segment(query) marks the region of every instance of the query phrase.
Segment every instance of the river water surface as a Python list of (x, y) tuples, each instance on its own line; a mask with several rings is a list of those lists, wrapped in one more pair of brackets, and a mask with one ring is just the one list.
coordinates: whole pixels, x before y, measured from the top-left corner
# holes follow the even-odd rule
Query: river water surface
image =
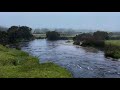
[(24, 42), (21, 44), (22, 50), (27, 52), (31, 55), (38, 57), (40, 59), (40, 63), (51, 62), (55, 63), (63, 67), (64, 67), (69, 70), (72, 74), (74, 78), (120, 78), (120, 61), (113, 61), (113, 60), (109, 58), (105, 58), (104, 53), (103, 51), (100, 51), (96, 49), (88, 47), (82, 47), (74, 45), (71, 43), (67, 43), (67, 41), (65, 40), (52, 41), (48, 41), (45, 39), (38, 39), (28, 42)]

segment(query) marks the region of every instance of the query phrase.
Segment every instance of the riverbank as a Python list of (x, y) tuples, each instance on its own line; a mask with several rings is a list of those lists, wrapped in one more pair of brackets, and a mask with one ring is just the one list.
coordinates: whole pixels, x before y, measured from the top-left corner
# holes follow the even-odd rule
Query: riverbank
[(0, 46), (0, 78), (70, 78), (72, 77), (71, 73), (69, 73), (66, 69), (59, 66), (55, 64), (51, 63), (46, 63), (40, 64), (38, 58), (30, 56), (28, 53), (18, 50), (14, 49), (7, 48), (1, 45)]
[(101, 41), (93, 40), (95, 41), (88, 40), (84, 42), (75, 42), (75, 40), (73, 44), (78, 45), (85, 47), (93, 47), (98, 49), (104, 51), (105, 54), (103, 54), (107, 57), (110, 57), (116, 59), (120, 59), (120, 40), (105, 40)]

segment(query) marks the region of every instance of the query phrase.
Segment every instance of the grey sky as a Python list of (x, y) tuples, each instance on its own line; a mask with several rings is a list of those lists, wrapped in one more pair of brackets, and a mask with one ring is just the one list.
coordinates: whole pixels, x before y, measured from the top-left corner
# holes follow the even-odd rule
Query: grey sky
[(120, 12), (0, 12), (0, 25), (9, 27), (13, 25), (26, 25), (32, 28), (67, 28), (84, 29), (91, 29), (114, 30), (120, 30)]

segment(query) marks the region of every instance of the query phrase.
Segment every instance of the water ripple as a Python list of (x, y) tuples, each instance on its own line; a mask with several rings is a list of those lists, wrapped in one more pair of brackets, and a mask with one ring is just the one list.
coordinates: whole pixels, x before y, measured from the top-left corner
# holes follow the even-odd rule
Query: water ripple
[(29, 42), (25, 42), (21, 44), (22, 48), (22, 50), (27, 52), (31, 55), (36, 56), (39, 58), (41, 63), (48, 62), (53, 62), (66, 68), (72, 73), (75, 78), (109, 78), (109, 77), (116, 78), (120, 78), (120, 62), (118, 61), (112, 61), (112, 59), (110, 58), (105, 58), (103, 52), (95, 49), (94, 48), (90, 48), (86, 47), (84, 48), (80, 46), (73, 45), (68, 43), (66, 43), (66, 40), (62, 40), (51, 42), (53, 41), (48, 41), (44, 39), (37, 39), (39, 40), (34, 40)]

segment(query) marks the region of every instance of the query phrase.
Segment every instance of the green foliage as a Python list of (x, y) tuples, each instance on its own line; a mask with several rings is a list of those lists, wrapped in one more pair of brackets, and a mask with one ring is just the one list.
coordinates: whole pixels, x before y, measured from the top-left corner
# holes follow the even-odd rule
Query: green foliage
[(0, 46), (0, 78), (72, 78), (71, 73), (70, 73), (65, 69), (59, 66), (52, 63), (48, 63), (40, 64), (38, 58), (30, 56), (29, 55), (29, 54), (22, 51), (21, 51), (14, 49), (7, 48), (1, 45)]

